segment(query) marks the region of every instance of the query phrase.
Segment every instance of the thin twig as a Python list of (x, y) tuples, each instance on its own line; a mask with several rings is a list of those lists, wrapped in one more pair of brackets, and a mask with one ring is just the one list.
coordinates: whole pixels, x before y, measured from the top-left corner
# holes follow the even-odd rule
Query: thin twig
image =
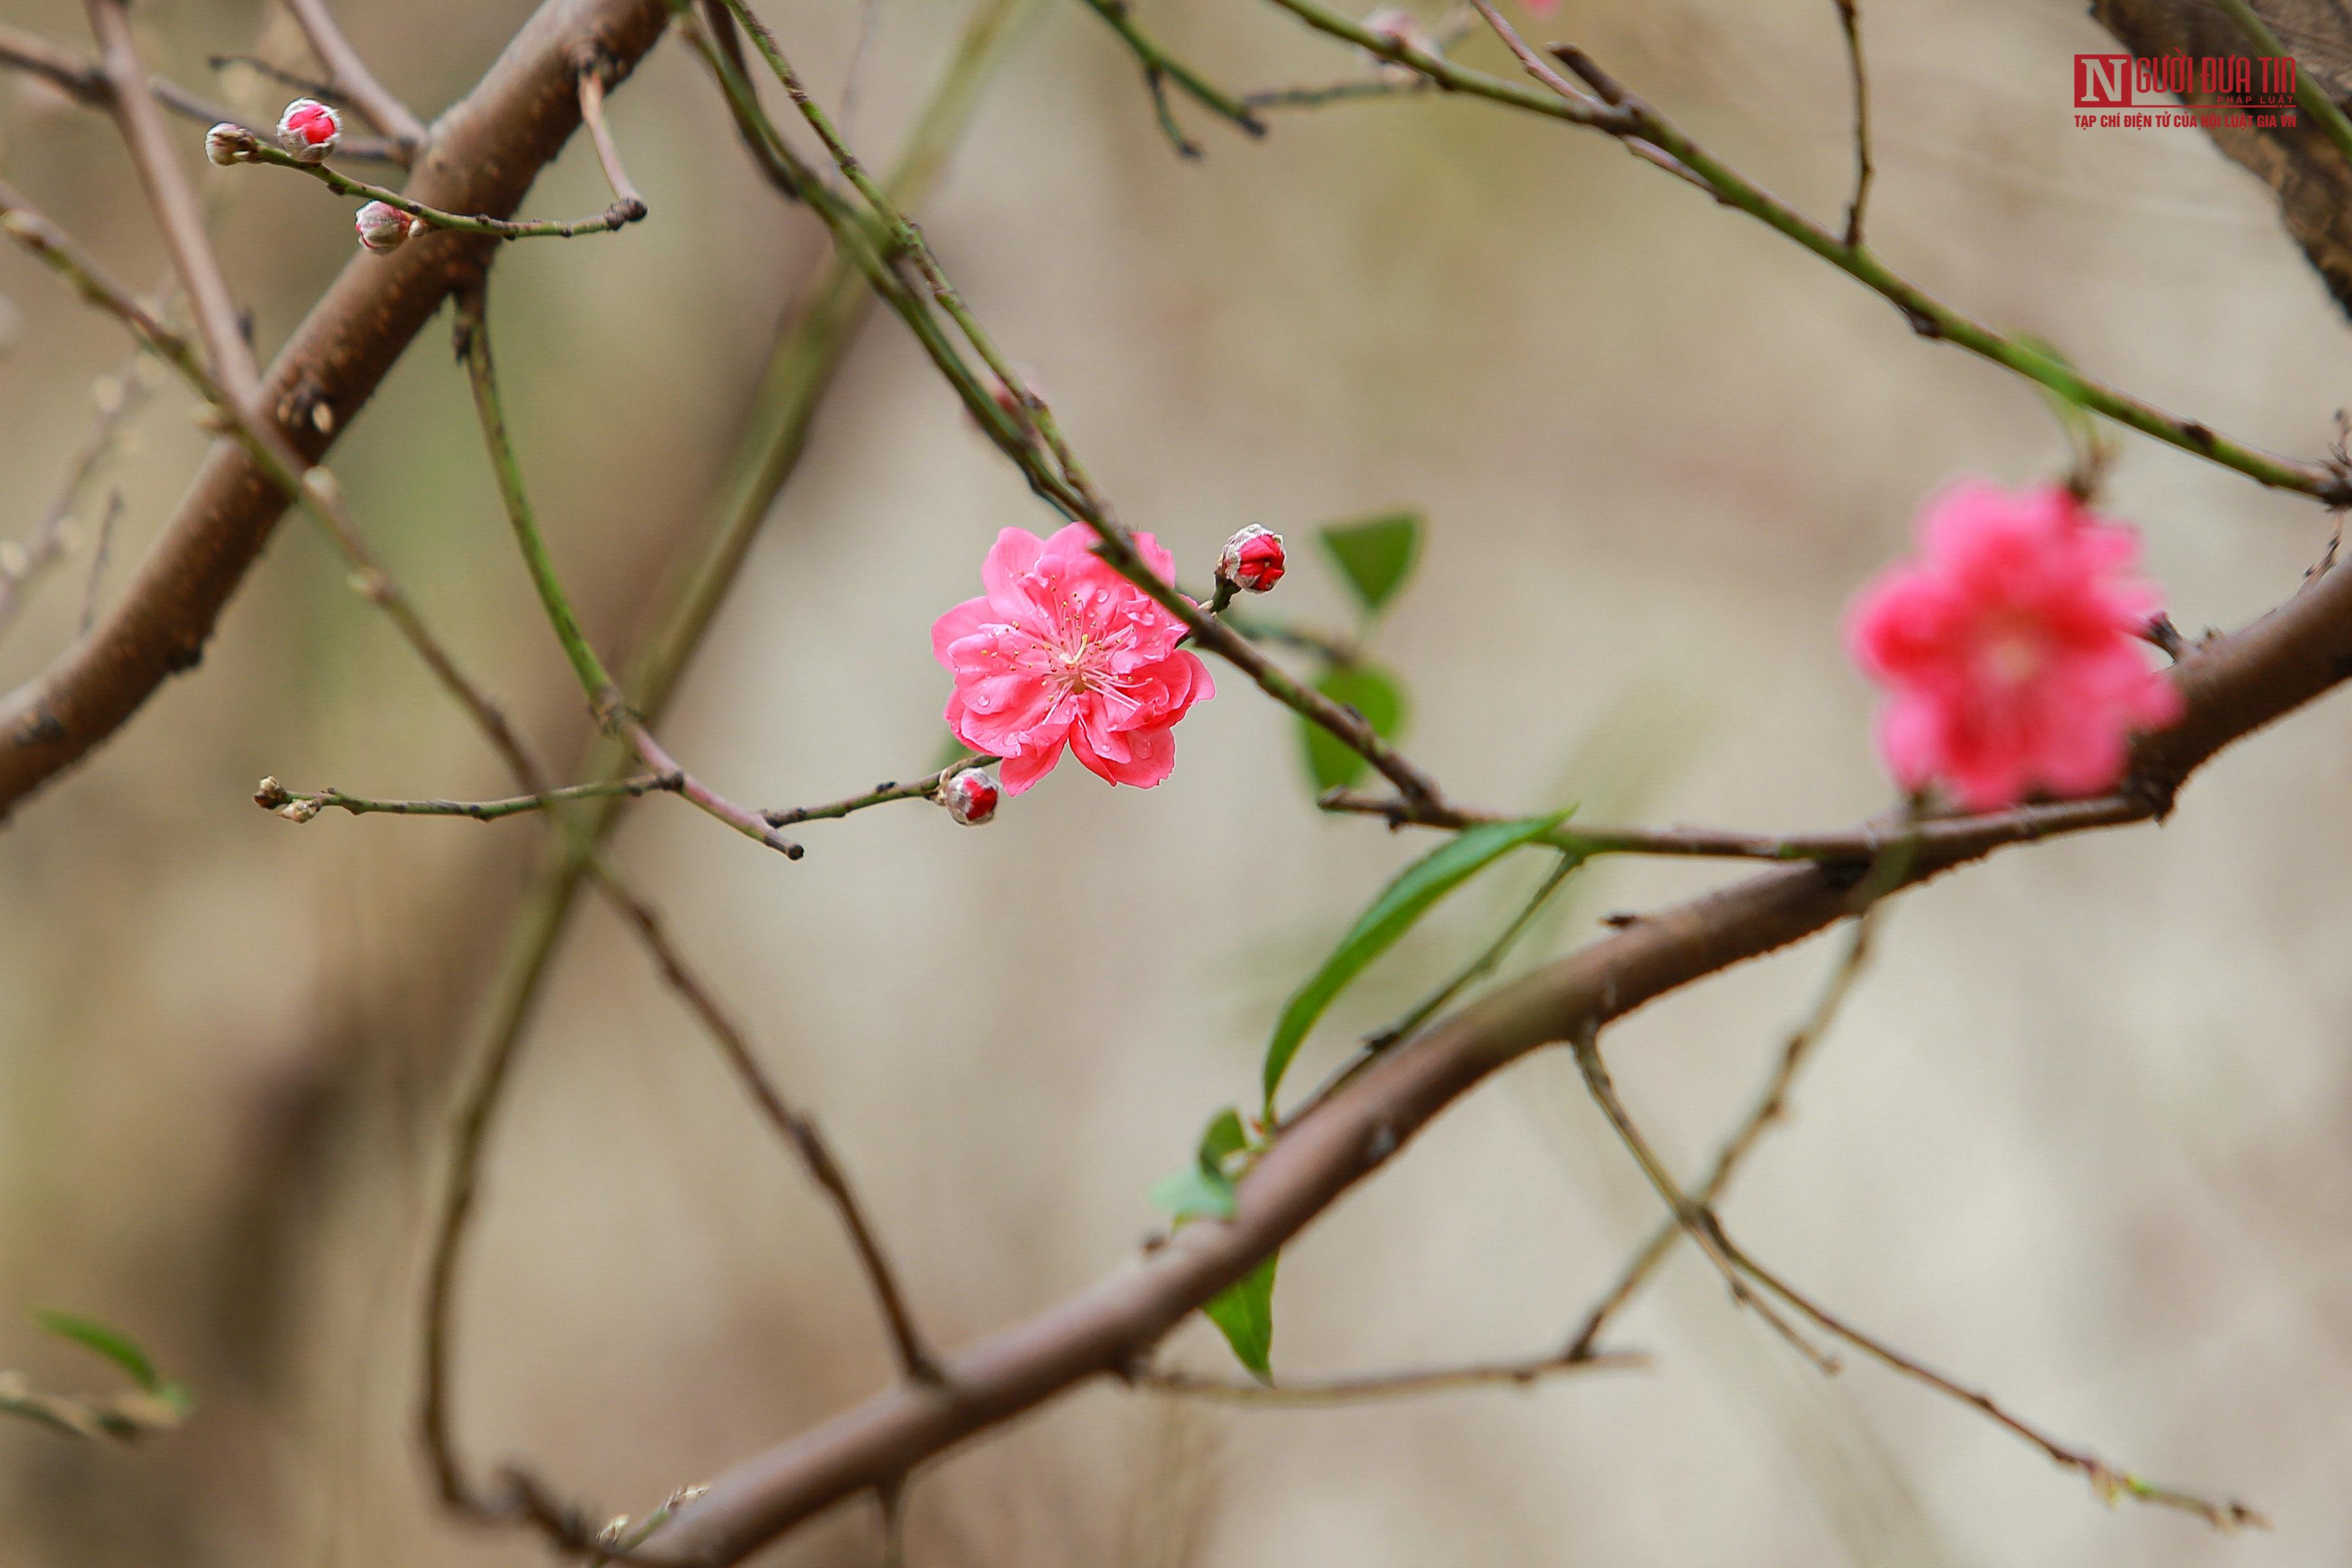
[(183, 286), (212, 368), (231, 400), (241, 407), (252, 403), (259, 391), (259, 378), (252, 351), (241, 330), (239, 313), (205, 230), (204, 217), (154, 100), (146, 89), (147, 77), (138, 59), (125, 0), (86, 0), (86, 8), (100, 48), (100, 63), (114, 89), (110, 107)]
[[(2299, 68), (2295, 68), (2297, 105), (2305, 115), (2316, 121), (2347, 163), (2352, 163), (2352, 121), (2331, 96), (2323, 82), (2312, 73)], [(2214, 0), (2254, 46), (2270, 58), (2294, 59), (2292, 53), (2246, 0)]]
[[(844, 248), (918, 336), (994, 443), (1019, 467), (1038, 494), (1097, 534), (1097, 553), (1184, 624), (1200, 643), (1244, 670), (1267, 693), (1321, 726), (1367, 759), (1408, 797), (1433, 802), (1441, 798), (1436, 784), (1355, 713), (1293, 679), (1244, 639), (1217, 622), (1150, 568), (1065, 439), (1050, 408), (997, 347), (949, 279), (919, 229), (870, 175), (798, 78), (774, 37), (740, 0), (724, 0), (841, 170), (886, 227), (891, 247), (914, 265), (932, 298), (1006, 390), (1020, 417), (1012, 419), (940, 334), (920, 303), (877, 253), (863, 225), (827, 193), (811, 189), (806, 196)], [(761, 133), (778, 157), (793, 161), (791, 151), (739, 85), (727, 86), (738, 116), (763, 125)], [(725, 85), (730, 72), (714, 55), (713, 67)]]
[(535, 237), (570, 237), (617, 230), (646, 216), (643, 201), (618, 200), (597, 216), (575, 220), (510, 220), (447, 212), (416, 201), (398, 192), (352, 178), (322, 163), (304, 163), (247, 131), (235, 144), (238, 161), (283, 166), (309, 175), (342, 195), (381, 202), (434, 227), (492, 237), (509, 241)]
[(113, 536), (125, 505), (121, 492), (116, 489), (110, 492), (92, 548), (90, 565), (86, 580), (83, 602), (77, 635), (87, 636), (95, 622), (100, 588), (109, 562)]
[[(458, 298), (458, 342), (468, 370), (485, 438), (511, 526), (549, 617), (600, 721), (612, 724), (667, 786), (741, 832), (797, 859), (801, 849), (752, 813), (712, 793), (677, 763), (622, 701), (621, 692), (586, 640), (548, 556), (512, 447), (492, 356), (484, 293), (475, 289)], [(920, 1336), (892, 1268), (831, 1152), (806, 1114), (792, 1108), (759, 1069), (748, 1042), (699, 984), (692, 980), (650, 910), (638, 905), (628, 918), (739, 1072), (746, 1091), (798, 1153), (812, 1177), (832, 1196), (884, 1313), (905, 1374), (919, 1380), (937, 1381), (937, 1363)]]
[[(1923, 858), (1967, 857), (1999, 845), (2102, 827), (2125, 826), (2159, 816), (2169, 799), (2128, 781), (2124, 790), (2106, 795), (1886, 826), (1873, 825), (1837, 832), (1774, 836), (1692, 826), (1664, 828), (1564, 825), (1535, 840), (1588, 856), (1622, 854), (1844, 864), (1871, 861), (1898, 837), (1912, 842)], [(1449, 805), (1419, 805), (1402, 799), (1331, 791), (1318, 801), (1324, 810), (1383, 817), (1393, 826), (1411, 825), (1456, 831), (1477, 825), (1515, 819), (1504, 814)]]
[(1864, 212), (1874, 172), (1871, 148), (1865, 59), (1860, 37), (1858, 0), (1833, 0), (1849, 57), (1853, 89), (1856, 174), (1853, 191), (1849, 203), (1843, 241), (1848, 249), (1859, 249), (1863, 243)]
[(1649, 1366), (1651, 1358), (1641, 1352), (1621, 1352), (1575, 1356), (1556, 1353), (1531, 1359), (1307, 1380), (1290, 1380), (1271, 1384), (1213, 1378), (1176, 1371), (1146, 1371), (1132, 1377), (1134, 1385), (1146, 1391), (1254, 1407), (1329, 1407), (1483, 1387), (1528, 1387), (1558, 1375)]
[(318, 57), (326, 67), (341, 96), (380, 132), (413, 151), (422, 148), (429, 134), (422, 121), (376, 79), (336, 25), (322, 0), (283, 0)]
[(1633, 1120), (1615, 1092), (1597, 1044), (1597, 1026), (1588, 1021), (1570, 1041), (1574, 1056), (1592, 1097), (1681, 1228), (1717, 1270), (1736, 1303), (1751, 1310), (1822, 1372), (1833, 1374), (1839, 1368), (1835, 1357), (1814, 1345), (1750, 1287), (1727, 1248), (1721, 1245), (1704, 1211), (1684, 1195), (1666, 1167)]
[[(855, 337), (870, 299), (852, 257), (839, 255), (816, 277), (775, 344), (752, 419), (719, 486), (699, 541), (662, 591), (660, 606), (628, 669), (625, 685), (648, 716), (663, 711), (706, 634), (778, 493), (797, 465), (824, 392)], [(423, 1315), (420, 1426), (444, 1500), (469, 1511), (476, 1501), (456, 1453), (448, 1401), (455, 1292), (492, 1124), (524, 1042), (524, 1030), (584, 880), (594, 877), (595, 850), (620, 820), (618, 802), (602, 801), (579, 807), (580, 834), (555, 840), (540, 883), (520, 911), (480, 1042), (474, 1049), (477, 1069), (456, 1112), (444, 1179), (445, 1202), (435, 1229)], [(905, 195), (925, 191), (937, 179), (1021, 16), (1034, 11), (1038, 0), (986, 0), (969, 19), (945, 74), (917, 123), (891, 184)], [(615, 742), (605, 742), (597, 764), (618, 774), (635, 760)], [(724, 50), (695, 29), (686, 34), (709, 58), (724, 59)]]
[(1716, 1242), (1742, 1271), (1827, 1331), (1900, 1373), (1978, 1411), (2046, 1454), (2055, 1463), (2083, 1474), (2101, 1501), (2110, 1503), (2120, 1498), (2195, 1514), (2217, 1530), (2228, 1533), (2244, 1528), (2268, 1529), (2269, 1521), (2262, 1513), (2234, 1498), (2219, 1501), (2147, 1480), (2130, 1471), (2118, 1471), (2091, 1452), (2072, 1447), (2016, 1416), (1985, 1393), (1961, 1385), (1886, 1343), (1859, 1331), (1800, 1293), (1746, 1253), (1725, 1233), (1718, 1219), (1709, 1212), (1704, 1219)]
[[(698, 25), (693, 13), (682, 10), (675, 14), (674, 26), (706, 61), (726, 97), (739, 136), (762, 176), (785, 199), (797, 203), (803, 198), (792, 163), (779, 156), (763, 130), (764, 116), (757, 109), (756, 89), (752, 87), (742, 52), (740, 32), (722, 0), (699, 0), (702, 20)], [(738, 93), (750, 93), (750, 112), (738, 100)]]
[[(1739, 1167), (1768, 1129), (1786, 1117), (1788, 1098), (1795, 1080), (1829, 1029), (1867, 961), (1876, 911), (1866, 911), (1853, 922), (1850, 938), (1805, 1018), (1789, 1037), (1764, 1087), (1749, 1110), (1725, 1142), (1692, 1197), (1701, 1207), (1712, 1207), (1727, 1194)], [(1684, 1229), (1677, 1219), (1668, 1218), (1628, 1264), (1612, 1288), (1592, 1307), (1561, 1354), (1569, 1359), (1591, 1354), (1605, 1326), (1640, 1290), (1671, 1250)]]
[(1428, 78), (1417, 76), (1402, 81), (1379, 78), (1348, 80), (1323, 86), (1263, 89), (1243, 94), (1238, 101), (1250, 110), (1319, 108), (1332, 103), (1362, 99), (1402, 97), (1438, 91), (1437, 84)]
[(352, 795), (336, 789), (310, 792), (289, 790), (273, 777), (264, 777), (253, 796), (257, 805), (297, 822), (308, 822), (327, 808), (338, 808), (355, 816), (379, 813), (409, 816), (460, 816), (484, 822), (545, 810), (580, 800), (621, 796), (635, 798), (653, 792), (679, 790), (683, 781), (676, 774), (644, 774), (625, 779), (579, 784), (499, 800), (461, 801), (440, 799), (380, 799)]
[(209, 54), (205, 63), (216, 73), (234, 66), (247, 68), (278, 84), (308, 97), (331, 103), (349, 104), (349, 97), (333, 83), (321, 81), (285, 68), (254, 54)]
[[(43, 78), (86, 107), (110, 111), (114, 102), (113, 82), (96, 63), (34, 35), (0, 24), (0, 65), (8, 65)], [(149, 76), (148, 90), (160, 105), (199, 124), (235, 123), (253, 134), (267, 138), (267, 130), (246, 121), (225, 108), (160, 76)], [(407, 153), (386, 137), (347, 137), (339, 143), (338, 153), (348, 159), (408, 164)]]
[(627, 176), (607, 126), (604, 114), (605, 88), (604, 65), (601, 59), (582, 68), (577, 83), (582, 114), (609, 185), (615, 197), (614, 209), (629, 214), (625, 221), (636, 221), (647, 215), (646, 204)]
[[(1579, 48), (1559, 45), (1549, 51), (1590, 85), (1600, 101), (1572, 87), (1568, 94), (1538, 92), (1464, 67), (1385, 34), (1378, 34), (1318, 0), (1272, 0), (1317, 29), (1418, 72), (1445, 89), (1592, 129), (1620, 139), (1633, 152), (1686, 174), (1716, 199), (1764, 223), (1889, 300), (1920, 336), (1945, 339), (2137, 431), (2273, 486), (2304, 493), (2333, 505), (2352, 504), (2352, 476), (2337, 464), (2301, 462), (2256, 449), (2087, 377), (2021, 340), (2000, 333), (1948, 307), (1885, 267), (1865, 246), (1851, 245), (1710, 154), (1648, 104), (1624, 89)], [(1509, 24), (1487, 7), (1488, 23), (1523, 60), (1527, 46)]]
[(812, 820), (841, 818), (868, 807), (899, 800), (931, 798), (944, 780), (966, 769), (989, 765), (1002, 760), (985, 753), (972, 753), (947, 766), (912, 781), (878, 783), (872, 791), (824, 805), (762, 811), (759, 816), (771, 826), (781, 827)]
[[(152, 390), (140, 370), (145, 351), (134, 351), (120, 370), (99, 384), (97, 393), (98, 416), (93, 430), (79, 451), (58, 492), (32, 531), (16, 546), (0, 544), (0, 635), (5, 635), (21, 607), (27, 585), (68, 553), (71, 522), (96, 473), (118, 449), (126, 424), (145, 403)], [(102, 563), (106, 540), (121, 500), (118, 492), (110, 499), (97, 550), (97, 560)], [(93, 565), (91, 578), (93, 588), (100, 565)]]
[[(2267, 1521), (2257, 1511), (2234, 1499), (2219, 1502), (2116, 1470), (2092, 1453), (2072, 1447), (2019, 1418), (1983, 1392), (1966, 1388), (1887, 1344), (1864, 1333), (1800, 1293), (1759, 1264), (1730, 1238), (1714, 1212), (1681, 1191), (1614, 1093), (1595, 1043), (1595, 1032), (1589, 1025), (1571, 1044), (1596, 1100), (1679, 1224), (1731, 1279), (1735, 1297), (1761, 1312), (1764, 1303), (1746, 1287), (1749, 1279), (1825, 1331), (1895, 1371), (1974, 1409), (2045, 1453), (2054, 1462), (2083, 1474), (2101, 1500), (2111, 1503), (2120, 1497), (2196, 1514), (2216, 1529), (2229, 1532), (2244, 1527), (2267, 1528)], [(1837, 1364), (1813, 1352), (1816, 1364), (1833, 1372)], [(1786, 1337), (1795, 1331), (1776, 1322)]]
[(842, 122), (845, 135), (854, 133), (866, 68), (881, 17), (882, 0), (859, 0), (857, 26), (845, 75), (842, 94)]
[(1164, 82), (1171, 81), (1201, 106), (1255, 137), (1263, 137), (1268, 129), (1248, 102), (1216, 87), (1172, 56), (1137, 25), (1131, 14), (1131, 0), (1085, 0), (1120, 37), (1139, 63), (1163, 129), (1181, 155), (1193, 158), (1201, 156), (1201, 150), (1185, 136), (1166, 105)]
[(716, 793), (677, 763), (628, 708), (623, 691), (593, 648), (562, 587), (538, 526), (507, 424), (490, 343), (484, 291), (473, 288), (459, 294), (456, 333), (458, 351), (467, 365), (479, 420), (512, 532), (543, 608), (587, 698), (591, 712), (600, 725), (625, 738), (643, 763), (657, 775), (675, 779), (674, 791), (709, 815), (791, 859), (801, 858), (803, 848), (762, 820), (759, 814)]

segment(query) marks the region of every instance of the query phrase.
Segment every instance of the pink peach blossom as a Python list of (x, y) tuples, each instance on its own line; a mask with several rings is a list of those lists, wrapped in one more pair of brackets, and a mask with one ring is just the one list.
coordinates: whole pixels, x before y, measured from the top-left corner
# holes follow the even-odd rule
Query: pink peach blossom
[(2063, 487), (2049, 485), (2012, 493), (1981, 480), (1963, 480), (1929, 501), (1916, 522), (1920, 557), (1881, 572), (1858, 595), (1845, 625), (1848, 651), (1867, 676), (1888, 690), (1878, 725), (1879, 748), (1896, 782), (1914, 791), (1939, 779), (1968, 810), (1999, 810), (2040, 788), (2063, 796), (2094, 793), (2115, 784), (2126, 770), (2129, 733), (2165, 725), (2179, 716), (2182, 701), (2173, 682), (2149, 668), (2138, 634), (2161, 604), (2160, 590), (2135, 574), (2140, 541), (2130, 526), (2099, 519)]
[[(986, 595), (961, 603), (939, 618), (932, 630), (933, 652), (955, 679), (945, 721), (963, 743), (1003, 759), (999, 777), (1005, 795), (1021, 795), (1056, 764), (1066, 742), (1084, 766), (1111, 783), (1150, 787), (1166, 779), (1173, 764), (1172, 728), (1194, 702), (1214, 695), (1209, 673), (1196, 656), (1179, 647), (1185, 626), (1088, 549), (1095, 535), (1074, 522), (1043, 542), (1024, 529), (1003, 530), (982, 564)], [(1173, 580), (1173, 557), (1146, 532), (1133, 539), (1145, 563), (1163, 579)]]

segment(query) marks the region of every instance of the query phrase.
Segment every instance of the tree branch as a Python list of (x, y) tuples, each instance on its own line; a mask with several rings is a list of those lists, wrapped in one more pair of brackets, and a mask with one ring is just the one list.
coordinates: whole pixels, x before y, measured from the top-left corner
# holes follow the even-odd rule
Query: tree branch
[[(1239, 1185), (1233, 1221), (1190, 1225), (1142, 1263), (947, 1360), (945, 1389), (896, 1387), (727, 1472), (636, 1556), (674, 1568), (724, 1568), (855, 1491), (869, 1489), (1088, 1379), (1129, 1368), (1192, 1310), (1239, 1279), (1399, 1150), (1455, 1099), (1521, 1055), (1622, 1016), (1669, 991), (1803, 938), (1853, 913), (1851, 879), (1812, 864), (1780, 867), (1645, 920), (1497, 991), (1397, 1049), (1287, 1130)], [(2170, 672), (2187, 700), (2183, 720), (2134, 747), (2137, 787), (2165, 798), (2210, 756), (2352, 676), (2352, 570), (2315, 574), (2290, 601), (2241, 631), (2200, 646)], [(1906, 884), (1927, 880), (1960, 862), (1918, 855), (1901, 872)]]
[(112, 110), (189, 302), (212, 369), (238, 407), (250, 406), (260, 385), (252, 351), (241, 330), (238, 309), (212, 248), (204, 220), (175, 147), (152, 97), (144, 90), (146, 77), (135, 52), (126, 0), (87, 0), (87, 10), (100, 47), (102, 68), (114, 88)]
[[(234, 443), (220, 444), (114, 605), (92, 630), (38, 676), (0, 701), (0, 814), (109, 737), (168, 676), (195, 665), (224, 606), (282, 516), (288, 499)], [(659, 37), (667, 13), (660, 0), (546, 0), (470, 95), (441, 118), (435, 153), (411, 183), (410, 195), (444, 210), (511, 215), (539, 170), (555, 155), (580, 121), (574, 75), (581, 48), (593, 45), (621, 68), (635, 62)], [(356, 255), (278, 355), (264, 384), (261, 402), (304, 458), (313, 460), (331, 444), (310, 414), (325, 407), (332, 430), (342, 431), (449, 290), (478, 279), (496, 241), (468, 235), (422, 234), (392, 256)]]

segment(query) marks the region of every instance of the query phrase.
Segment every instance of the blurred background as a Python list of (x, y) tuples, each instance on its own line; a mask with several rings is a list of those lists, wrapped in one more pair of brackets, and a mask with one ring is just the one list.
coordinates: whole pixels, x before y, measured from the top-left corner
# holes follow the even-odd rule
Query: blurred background
[[(2227, 1540), (2168, 1512), (2102, 1509), (2080, 1480), (1968, 1411), (1858, 1362), (1823, 1379), (1683, 1256), (1624, 1320), (1648, 1369), (1336, 1412), (1210, 1408), (1090, 1388), (935, 1466), (912, 1493), (908, 1560), (926, 1568), (1428, 1563), (2339, 1564), (2352, 1552), (2352, 714), (2339, 700), (2226, 754), (2166, 825), (2009, 853), (1889, 910), (1878, 956), (1727, 1216), (1760, 1258), (1861, 1323), (2118, 1467), (2248, 1500), (2276, 1529)], [(1297, 565), (1265, 612), (1340, 625), (1345, 605), (1313, 525), (1391, 506), (1425, 509), (1431, 531), (1380, 655), (1414, 701), (1409, 747), (1461, 800), (1529, 810), (1580, 799), (1586, 819), (1828, 827), (1885, 805), (1867, 693), (1839, 652), (1838, 619), (1855, 584), (1906, 548), (1909, 519), (1961, 472), (2052, 478), (2066, 461), (2033, 390), (1958, 352), (1762, 228), (1628, 157), (1614, 143), (1487, 106), (1425, 96), (1280, 117), (1262, 142), (1178, 105), (1209, 156), (1181, 163), (1158, 132), (1131, 60), (1076, 4), (1045, 3), (922, 216), (981, 314), (1033, 367), (1124, 518), (1172, 548), (1189, 581), (1237, 525), (1289, 532)], [(110, 1376), (27, 1314), (63, 1306), (121, 1323), (198, 1390), (185, 1429), (131, 1451), (0, 1426), (0, 1557), (32, 1564), (522, 1564), (543, 1555), (528, 1537), (447, 1522), (412, 1438), (424, 1233), (443, 1126), (541, 827), (331, 815), (300, 829), (247, 795), (270, 773), (297, 788), (483, 797), (506, 776), (312, 534), (291, 523), (235, 601), (199, 668), (0, 831), (0, 1360), (45, 1388), (103, 1387)], [(1073, 764), (981, 833), (917, 803), (800, 829), (807, 858), (787, 864), (671, 799), (635, 807), (616, 845), (862, 1187), (937, 1340), (953, 1345), (1011, 1322), (1126, 1264), (1157, 1220), (1146, 1199), (1203, 1121), (1249, 1090), (1287, 991), (1426, 839), (1313, 809), (1289, 716), (1220, 669), (1164, 787), (1116, 794)], [(477, 1465), (520, 1457), (611, 1510), (643, 1510), (883, 1384), (886, 1345), (831, 1214), (737, 1095), (722, 1066), (607, 912), (583, 907), (551, 979), (499, 1139), (461, 1309), (458, 1420)], [(2114, 47), (2074, 4), (1865, 5), (1880, 177), (1869, 234), (1889, 263), (1944, 299), (2063, 345), (2090, 373), (2259, 445), (2315, 456), (2345, 396), (2346, 324), (2279, 228), (2269, 195), (2196, 132), (2076, 130), (2071, 57)], [(616, 134), (654, 212), (620, 235), (500, 256), (492, 293), (520, 452), (566, 575), (608, 658), (621, 655), (656, 568), (690, 531), (821, 233), (752, 176), (698, 65), (667, 41), (613, 100)], [(946, 681), (929, 627), (1002, 528), (1052, 526), (890, 320), (860, 340), (664, 733), (719, 789), (759, 805), (810, 804), (934, 762)], [(1654, 1203), (1558, 1052), (1529, 1060), (1462, 1105), (1284, 1255), (1274, 1363), (1290, 1375), (1538, 1353), (1557, 1346), (1655, 1220)], [(418, 342), (333, 458), (362, 523), (545, 752), (567, 760), (588, 739), (576, 692), (513, 557), (464, 388), (436, 326)], [(1720, 154), (1833, 223), (1850, 175), (1846, 62), (1826, 0), (1569, 5), (1538, 36), (1575, 38)], [(1819, 941), (1655, 1005), (1610, 1034), (1620, 1088), (1666, 1151), (1694, 1169), (1739, 1112), (1834, 955)], [(2191, 633), (2243, 622), (2292, 591), (2329, 521), (2305, 504), (2128, 437), (2108, 508), (2142, 527), (2177, 621)], [(0, 256), (0, 538), (37, 525), (126, 342), (12, 249)], [(0, 79), (0, 166), (121, 275), (142, 284), (165, 262), (111, 129), (21, 77)], [(226, 262), (269, 353), (351, 255), (348, 207), (311, 184), (264, 167), (203, 172)], [(355, 43), (395, 92), (428, 116), (467, 89), (529, 12), (523, 0), (341, 7)], [(1235, 89), (1320, 84), (1369, 66), (1266, 5), (1141, 5), (1145, 24)], [(300, 61), (299, 37), (253, 0), (163, 0), (142, 10), (147, 58), (162, 70), (272, 116), (286, 94), (205, 56)], [(1463, 893), (1344, 1002), (1308, 1047), (1302, 1086), (1484, 941), (1535, 866)], [(962, 15), (955, 0), (876, 0), (853, 132), (886, 154), (934, 77)], [(127, 423), (104, 603), (165, 519), (202, 453), (186, 397), (166, 386)], [(1587, 868), (1516, 969), (1735, 869), (1611, 861)], [(75, 635), (100, 510), (0, 642), (0, 683), (28, 678)], [(766, 14), (837, 103), (860, 8), (775, 3)], [(869, 1506), (844, 1508), (761, 1560), (816, 1568), (878, 1560)], [(539, 182), (533, 215), (598, 211), (607, 198), (583, 142)], [(70, 0), (0, 0), (0, 16), (87, 48)], [(1196, 1320), (1171, 1362), (1219, 1374), (1228, 1352)]]

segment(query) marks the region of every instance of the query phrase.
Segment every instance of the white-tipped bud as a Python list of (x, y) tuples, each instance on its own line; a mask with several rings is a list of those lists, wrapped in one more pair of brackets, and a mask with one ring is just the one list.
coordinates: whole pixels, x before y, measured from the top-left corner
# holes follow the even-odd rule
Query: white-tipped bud
[(966, 768), (950, 776), (940, 785), (935, 797), (959, 825), (982, 826), (992, 818), (1000, 800), (1000, 788), (982, 768)]
[(339, 112), (330, 106), (307, 98), (295, 100), (287, 106), (278, 124), (276, 137), (280, 147), (298, 161), (306, 163), (322, 163), (333, 151), (340, 138), (341, 124)]
[(230, 122), (221, 122), (213, 126), (206, 133), (205, 147), (208, 159), (216, 165), (226, 166), (251, 160), (254, 152), (259, 144), (258, 140), (243, 127)]
[(355, 217), (355, 228), (360, 244), (369, 251), (381, 254), (395, 250), (408, 239), (416, 226), (411, 216), (382, 201), (371, 201), (360, 207)]
[(1218, 579), (1248, 593), (1261, 594), (1271, 590), (1284, 576), (1286, 565), (1283, 537), (1254, 523), (1234, 533), (1223, 548), (1217, 568)]

